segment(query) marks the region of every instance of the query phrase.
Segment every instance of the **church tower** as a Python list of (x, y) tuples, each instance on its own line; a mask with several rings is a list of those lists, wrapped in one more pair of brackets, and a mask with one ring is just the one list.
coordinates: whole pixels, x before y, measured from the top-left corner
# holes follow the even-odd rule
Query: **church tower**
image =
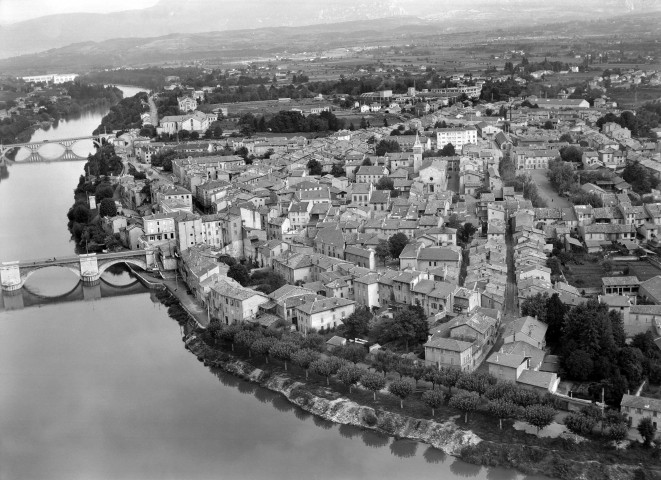
[(415, 142), (413, 146), (413, 169), (414, 173), (418, 173), (421, 167), (422, 161), (422, 154), (424, 149), (419, 139), (418, 133), (416, 130), (416, 138)]

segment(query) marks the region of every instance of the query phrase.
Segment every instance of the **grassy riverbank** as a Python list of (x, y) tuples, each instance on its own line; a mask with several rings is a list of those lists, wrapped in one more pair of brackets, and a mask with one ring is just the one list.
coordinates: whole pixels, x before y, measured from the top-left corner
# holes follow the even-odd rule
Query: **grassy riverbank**
[(470, 414), (468, 425), (464, 422), (462, 413), (446, 404), (437, 409), (434, 417), (421, 399), (421, 393), (430, 387), (422, 381), (415, 392), (404, 401), (404, 408), (400, 409), (399, 399), (383, 391), (377, 393), (375, 401), (372, 392), (357, 386), (351, 390), (332, 375), (327, 385), (327, 378), (312, 374), (306, 380), (306, 372), (298, 367), (261, 356), (252, 355), (246, 350), (222, 341), (209, 341), (208, 335), (193, 322), (188, 314), (168, 292), (159, 292), (159, 298), (168, 308), (169, 315), (184, 326), (186, 346), (208, 366), (224, 370), (283, 394), (291, 401), (306, 410), (329, 420), (374, 429), (390, 435), (414, 439), (428, 443), (446, 452), (478, 465), (511, 467), (527, 474), (543, 474), (566, 480), (581, 478), (592, 480), (613, 479), (646, 479), (659, 478), (661, 467), (659, 457), (654, 450), (633, 446), (627, 449), (619, 449), (604, 440), (590, 439), (577, 444), (572, 434), (554, 438), (543, 438), (514, 429), (511, 421), (504, 421), (502, 431), (498, 425), (498, 420), (481, 411)]

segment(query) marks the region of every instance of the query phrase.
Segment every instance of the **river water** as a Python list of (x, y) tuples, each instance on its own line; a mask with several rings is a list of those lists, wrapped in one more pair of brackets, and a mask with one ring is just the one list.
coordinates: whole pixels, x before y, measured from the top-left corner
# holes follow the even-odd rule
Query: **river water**
[[(82, 288), (73, 274), (57, 268), (41, 270), (29, 278), (21, 295), (0, 297), (0, 480), (27, 479), (265, 479), (376, 479), (413, 477), (417, 479), (454, 479), (465, 477), (494, 480), (522, 478), (515, 472), (503, 469), (487, 469), (466, 464), (425, 445), (409, 441), (399, 441), (354, 427), (338, 426), (313, 417), (289, 404), (280, 396), (227, 375), (210, 371), (184, 348), (179, 325), (169, 318), (164, 307), (126, 271), (106, 272), (98, 289)], [(71, 255), (75, 252), (66, 227), (66, 216), (83, 162), (11, 164), (0, 183), (0, 261)], [(92, 112), (35, 136), (50, 135), (48, 139), (89, 135), (105, 112)]]

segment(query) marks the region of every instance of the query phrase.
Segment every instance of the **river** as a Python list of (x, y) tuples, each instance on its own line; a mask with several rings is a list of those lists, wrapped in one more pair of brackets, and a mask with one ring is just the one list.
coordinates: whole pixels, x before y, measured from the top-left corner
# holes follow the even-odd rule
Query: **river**
[[(27, 479), (201, 479), (224, 478), (247, 479), (373, 479), (414, 477), (418, 479), (456, 479), (462, 477), (493, 480), (522, 478), (512, 470), (483, 468), (466, 464), (425, 445), (409, 441), (398, 441), (353, 427), (335, 425), (313, 417), (288, 403), (283, 397), (224, 374), (211, 372), (184, 348), (179, 325), (168, 317), (166, 309), (125, 271), (105, 272), (103, 290), (114, 295), (89, 301), (71, 300), (78, 278), (58, 267), (36, 272), (27, 282), (20, 298), (0, 297), (0, 480)], [(66, 216), (83, 162), (53, 162), (9, 165), (9, 174), (0, 183), (0, 260), (4, 261), (74, 254), (66, 226)], [(103, 112), (95, 112), (34, 135), (86, 136), (100, 123)]]

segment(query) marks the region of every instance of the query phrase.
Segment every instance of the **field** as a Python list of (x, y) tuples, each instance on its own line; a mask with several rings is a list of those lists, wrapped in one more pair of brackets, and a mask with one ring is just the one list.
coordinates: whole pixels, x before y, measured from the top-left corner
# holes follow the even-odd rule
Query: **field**
[[(611, 276), (614, 274), (608, 272), (601, 266), (599, 261), (593, 262), (589, 260), (596, 257), (590, 256), (575, 256), (579, 264), (572, 262), (562, 269), (568, 283), (580, 289), (601, 288), (601, 278)], [(613, 267), (615, 272), (622, 272), (626, 275), (636, 276), (641, 282), (661, 274), (660, 268), (646, 261), (626, 261), (624, 262), (614, 262)]]

